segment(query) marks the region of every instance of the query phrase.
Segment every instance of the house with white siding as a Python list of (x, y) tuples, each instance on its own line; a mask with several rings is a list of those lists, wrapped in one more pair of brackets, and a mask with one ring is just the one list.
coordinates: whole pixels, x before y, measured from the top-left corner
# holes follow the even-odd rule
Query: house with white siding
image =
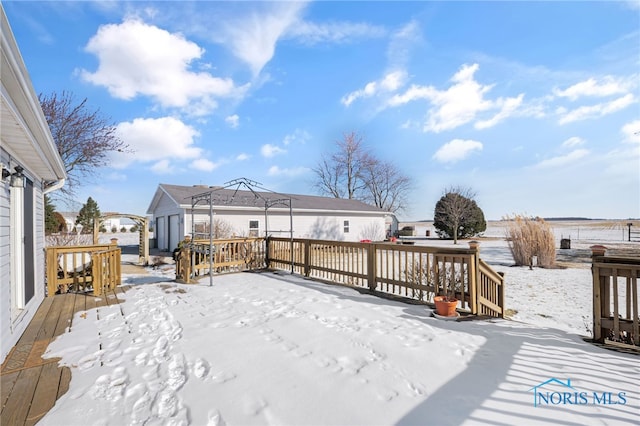
[(44, 194), (62, 187), (66, 178), (65, 168), (56, 147), (3, 8), (0, 3), (0, 23), (1, 35), (0, 60), (1, 100), (0, 165), (2, 176), (0, 183), (0, 290), (0, 363), (19, 339), (45, 297), (44, 216)]
[[(158, 249), (172, 251), (184, 237), (196, 232), (196, 238), (201, 237), (197, 232), (210, 230), (210, 218), (213, 217), (213, 230), (217, 227), (226, 229), (234, 236), (267, 236), (289, 237), (293, 231), (293, 238), (325, 239), (345, 241), (382, 240), (396, 229), (397, 221), (392, 213), (356, 200), (294, 194), (287, 194), (198, 185), (186, 186), (159, 184), (147, 212), (151, 217)], [(206, 198), (207, 202), (194, 203), (194, 195), (196, 200)]]

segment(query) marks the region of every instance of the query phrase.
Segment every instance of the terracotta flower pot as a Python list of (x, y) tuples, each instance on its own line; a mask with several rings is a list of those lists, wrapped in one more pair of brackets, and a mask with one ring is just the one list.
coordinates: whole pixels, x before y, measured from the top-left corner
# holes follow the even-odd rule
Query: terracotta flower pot
[(458, 302), (458, 300), (454, 298), (448, 298), (444, 296), (435, 296), (434, 301), (436, 309), (436, 313), (441, 316), (456, 316), (456, 309)]

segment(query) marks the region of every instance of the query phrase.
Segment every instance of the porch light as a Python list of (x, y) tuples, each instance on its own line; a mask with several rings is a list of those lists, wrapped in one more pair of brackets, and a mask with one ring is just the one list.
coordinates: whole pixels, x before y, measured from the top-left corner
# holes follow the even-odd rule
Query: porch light
[[(25, 178), (23, 173), (24, 169), (20, 166), (15, 166), (14, 168), (15, 172), (10, 175), (10, 186), (15, 188), (24, 187), (25, 185)], [(3, 177), (5, 176), (4, 169), (3, 171)]]

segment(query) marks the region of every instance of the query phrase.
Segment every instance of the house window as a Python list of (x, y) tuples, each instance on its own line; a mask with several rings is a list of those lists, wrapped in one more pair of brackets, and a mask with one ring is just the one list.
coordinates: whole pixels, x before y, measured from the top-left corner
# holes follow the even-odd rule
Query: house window
[(346, 220), (344, 222), (344, 233), (349, 233), (349, 222), (350, 221)]
[(252, 237), (258, 237), (259, 233), (259, 221), (255, 220), (250, 220), (249, 223), (249, 236)]

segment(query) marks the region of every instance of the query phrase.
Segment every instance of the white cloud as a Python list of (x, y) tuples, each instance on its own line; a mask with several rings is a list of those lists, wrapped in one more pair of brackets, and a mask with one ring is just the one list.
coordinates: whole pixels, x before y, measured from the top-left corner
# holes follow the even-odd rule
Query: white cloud
[(517, 98), (500, 98), (495, 101), (495, 105), (501, 107), (500, 111), (491, 118), (487, 120), (478, 121), (473, 125), (477, 129), (482, 129), (489, 128), (494, 126), (505, 119), (513, 115), (516, 110), (522, 105), (524, 94), (520, 94)]
[(454, 163), (464, 159), (476, 151), (481, 151), (483, 148), (483, 144), (477, 141), (471, 140), (454, 139), (440, 147), (437, 152), (433, 156), (434, 160), (444, 163)]
[(245, 153), (242, 153), (236, 156), (236, 158), (237, 161), (244, 161), (249, 159), (250, 157), (249, 155)]
[(416, 100), (425, 99), (429, 99), (436, 96), (437, 92), (438, 93), (436, 89), (430, 86), (411, 85), (403, 94), (397, 94), (390, 98), (387, 104), (392, 107), (399, 106)]
[(438, 91), (430, 100), (434, 107), (429, 110), (427, 120), (424, 126), (424, 131), (429, 131), (438, 132), (452, 129), (469, 122), (473, 120), (477, 113), (488, 110), (492, 108), (492, 103), (484, 99), (484, 95), (491, 90), (492, 86), (484, 86), (475, 81), (473, 77), (479, 66), (475, 64), (471, 66), (465, 65), (454, 76), (451, 80), (454, 84), (445, 91)]
[(303, 11), (306, 6), (305, 2), (275, 2), (273, 3), (259, 3), (261, 10), (254, 9), (250, 14), (235, 19), (231, 18), (217, 24), (222, 26), (224, 33), (219, 41), (232, 51), (235, 56), (251, 67), (254, 77), (258, 75), (263, 68), (272, 58), (275, 52), (275, 48), (278, 41), (292, 25), (298, 22)]
[(640, 1), (636, 0), (626, 0), (625, 4), (631, 9), (634, 10), (640, 10)]
[(286, 150), (277, 146), (269, 144), (266, 144), (261, 147), (261, 154), (265, 157), (269, 158), (279, 154), (282, 154), (287, 152)]
[(640, 143), (640, 120), (636, 120), (626, 124), (622, 127), (621, 131), (625, 137), (623, 142), (634, 143)]
[(122, 168), (135, 161), (142, 162), (147, 162), (165, 159), (187, 159), (198, 158), (202, 153), (201, 149), (194, 146), (194, 139), (200, 135), (197, 130), (177, 119), (172, 117), (162, 117), (164, 118), (150, 119), (138, 118), (130, 122), (123, 122), (117, 125), (117, 134), (129, 147), (132, 152), (113, 153), (112, 165), (117, 168)]
[(356, 100), (360, 98), (366, 98), (375, 96), (381, 93), (390, 92), (394, 92), (404, 85), (407, 75), (405, 71), (401, 70), (396, 70), (386, 74), (382, 79), (367, 83), (364, 88), (352, 92), (342, 97), (341, 102), (344, 106), (349, 106)]
[(239, 126), (239, 116), (236, 114), (228, 116), (225, 119), (225, 121), (230, 127), (235, 129), (236, 128)]
[(305, 44), (312, 45), (322, 43), (343, 43), (352, 42), (357, 39), (368, 38), (377, 38), (385, 36), (387, 32), (383, 27), (373, 25), (366, 23), (336, 22), (324, 23), (315, 23), (304, 21), (297, 21), (287, 29), (286, 36), (296, 39)]
[(585, 149), (576, 149), (568, 154), (561, 156), (559, 156), (544, 160), (535, 165), (536, 168), (550, 168), (562, 166), (575, 162), (589, 154), (589, 151)]
[(99, 64), (97, 69), (94, 73), (81, 69), (81, 78), (93, 84), (106, 87), (111, 95), (117, 98), (129, 100), (139, 95), (148, 96), (164, 107), (185, 108), (195, 115), (204, 115), (217, 106), (216, 98), (225, 97), (240, 96), (246, 88), (236, 88), (232, 79), (215, 77), (205, 72), (194, 72), (189, 69), (191, 64), (202, 57), (204, 50), (179, 34), (174, 34), (136, 19), (127, 19), (123, 23), (103, 25), (89, 41), (85, 50), (98, 56)]
[(420, 25), (417, 20), (412, 20), (406, 24), (392, 34), (387, 49), (387, 57), (392, 67), (405, 67), (410, 57), (410, 50), (412, 46), (422, 38)]
[(219, 163), (215, 163), (209, 160), (202, 158), (198, 158), (200, 159), (197, 159), (191, 163), (192, 168), (193, 168), (197, 170), (206, 172), (210, 172), (217, 168), (220, 164)]
[(269, 176), (284, 176), (293, 177), (301, 175), (307, 173), (308, 169), (304, 167), (290, 168), (286, 168), (282, 169), (277, 166), (273, 166), (269, 168), (268, 173)]
[(431, 86), (412, 85), (405, 93), (396, 95), (389, 99), (388, 106), (392, 107), (401, 105), (420, 99), (427, 99), (433, 106), (428, 110), (426, 120), (423, 126), (423, 131), (438, 132), (452, 129), (473, 121), (479, 113), (492, 110), (499, 110), (493, 117), (487, 120), (478, 121), (474, 127), (481, 129), (491, 127), (515, 114), (522, 102), (524, 95), (522, 94), (514, 98), (499, 98), (495, 100), (485, 99), (485, 95), (492, 89), (494, 85), (483, 85), (474, 80), (474, 74), (479, 68), (478, 64), (468, 65), (464, 64), (460, 69), (451, 79), (452, 85), (445, 90), (439, 90)]
[(286, 146), (292, 143), (305, 144), (312, 136), (305, 130), (300, 129), (296, 129), (292, 134), (286, 135), (282, 143)]
[(593, 119), (617, 112), (629, 106), (637, 101), (633, 94), (628, 94), (613, 100), (612, 101), (589, 106), (583, 106), (569, 111), (565, 108), (559, 108), (555, 111), (560, 115), (559, 124), (564, 124), (589, 119)]
[(585, 140), (579, 137), (574, 136), (566, 140), (562, 143), (562, 147), (568, 148), (577, 146), (585, 144)]
[(158, 174), (169, 174), (173, 173), (173, 168), (170, 164), (169, 160), (164, 159), (166, 160), (157, 161), (154, 165), (152, 165), (150, 169), (155, 173)]
[(573, 101), (581, 97), (603, 97), (622, 94), (626, 93), (638, 84), (633, 82), (639, 77), (636, 74), (632, 79), (626, 80), (609, 76), (604, 77), (600, 82), (594, 78), (590, 78), (584, 81), (575, 84), (563, 90), (557, 89), (553, 90), (554, 95), (561, 97), (565, 97)]

